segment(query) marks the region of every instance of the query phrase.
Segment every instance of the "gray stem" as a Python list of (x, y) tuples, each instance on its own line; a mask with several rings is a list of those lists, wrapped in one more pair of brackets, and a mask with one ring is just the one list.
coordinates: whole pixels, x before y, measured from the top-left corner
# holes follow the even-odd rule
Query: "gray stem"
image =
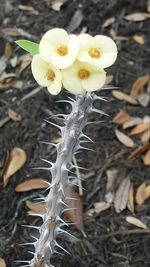
[(69, 182), (68, 172), (69, 172), (71, 166), (72, 158), (75, 152), (80, 149), (80, 138), (84, 137), (82, 130), (87, 123), (88, 115), (91, 110), (92, 110), (93, 100), (95, 96), (93, 93), (85, 93), (87, 94), (77, 96), (75, 101), (71, 101), (72, 109), (71, 113), (69, 115), (65, 115), (65, 126), (61, 128), (62, 139), (61, 143), (57, 147), (57, 158), (55, 162), (50, 169), (52, 178), (52, 180), (49, 193), (45, 199), (47, 209), (46, 213), (42, 216), (43, 222), (39, 230), (39, 239), (34, 242), (35, 249), (34, 258), (29, 262), (29, 266), (34, 267), (45, 267), (52, 266), (50, 262), (53, 254), (58, 250), (63, 249), (57, 242), (57, 237), (65, 231), (62, 229), (63, 221), (61, 218), (62, 212), (63, 214), (65, 200), (67, 196), (65, 196), (65, 189)]

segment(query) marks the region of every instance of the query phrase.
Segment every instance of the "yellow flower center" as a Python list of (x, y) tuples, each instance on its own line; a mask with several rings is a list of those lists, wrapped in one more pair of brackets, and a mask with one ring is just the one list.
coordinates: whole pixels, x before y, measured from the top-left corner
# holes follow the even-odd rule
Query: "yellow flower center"
[(97, 48), (91, 48), (88, 52), (91, 57), (94, 58), (100, 58), (101, 57), (101, 53), (99, 49)]
[(54, 70), (48, 69), (49, 70), (45, 73), (47, 74), (45, 75), (47, 80), (50, 81), (54, 81), (55, 77), (55, 73), (52, 71)]
[(64, 55), (68, 54), (68, 49), (66, 45), (62, 45), (56, 48), (58, 49), (56, 50), (59, 55), (62, 56), (66, 56)]
[(88, 70), (84, 69), (80, 69), (78, 73), (78, 77), (81, 79), (86, 79), (90, 76), (90, 72)]

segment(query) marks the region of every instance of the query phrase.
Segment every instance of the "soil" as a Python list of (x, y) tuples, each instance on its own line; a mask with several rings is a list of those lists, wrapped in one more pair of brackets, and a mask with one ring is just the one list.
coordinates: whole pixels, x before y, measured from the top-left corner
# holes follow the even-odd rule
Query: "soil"
[[(84, 212), (84, 230), (87, 236), (85, 237), (71, 226), (70, 232), (79, 238), (76, 242), (61, 239), (60, 243), (70, 252), (72, 256), (67, 255), (63, 256), (59, 255), (54, 256), (53, 264), (58, 267), (73, 267), (77, 266), (84, 267), (150, 267), (150, 237), (148, 232), (127, 223), (125, 218), (132, 215), (128, 208), (117, 215), (113, 205), (108, 210), (89, 216), (87, 212), (95, 202), (104, 201), (104, 197), (106, 185), (106, 170), (117, 167), (122, 177), (129, 176), (136, 190), (141, 183), (149, 180), (149, 167), (144, 166), (143, 162), (139, 156), (132, 162), (128, 158), (131, 149), (127, 148), (116, 139), (114, 131), (116, 127), (112, 122), (112, 118), (119, 110), (124, 109), (132, 115), (142, 117), (149, 113), (149, 107), (134, 106), (113, 98), (110, 90), (97, 94), (109, 97), (110, 102), (101, 104), (101, 108), (111, 116), (107, 118), (92, 114), (90, 118), (93, 121), (103, 120), (104, 122), (86, 126), (85, 133), (95, 141), (91, 146), (95, 152), (81, 153), (78, 159), (80, 165), (90, 170), (82, 172), (82, 176), (89, 177), (83, 182), (84, 192), (83, 198)], [(17, 122), (10, 119), (0, 127), (0, 167), (2, 171), (7, 151), (11, 151), (15, 147), (19, 147), (25, 150), (27, 154), (27, 162), (21, 169), (12, 176), (6, 188), (2, 186), (2, 175), (0, 181), (0, 256), (5, 260), (7, 267), (19, 266), (13, 261), (31, 259), (26, 247), (22, 248), (19, 244), (31, 239), (30, 235), (34, 232), (21, 226), (25, 224), (40, 224), (39, 220), (34, 217), (27, 216), (27, 208), (25, 204), (25, 200), (32, 197), (37, 191), (22, 193), (16, 193), (14, 189), (16, 185), (29, 178), (49, 178), (49, 173), (31, 169), (35, 166), (41, 166), (40, 157), (55, 160), (55, 153), (54, 149), (38, 142), (41, 140), (52, 141), (59, 137), (58, 130), (46, 124), (44, 120), (52, 113), (70, 112), (69, 105), (55, 102), (66, 97), (65, 91), (55, 97), (50, 95), (45, 89), (34, 91), (38, 86), (33, 78), (29, 67), (19, 76), (18, 71), (19, 65), (12, 67), (9, 58), (6, 68), (6, 73), (17, 73), (17, 79), (22, 81), (23, 85), (20, 89), (12, 87), (5, 89), (0, 89), (0, 111), (1, 119), (7, 117), (8, 108), (11, 108), (20, 114), (22, 119)], [(117, 62), (108, 70), (108, 74), (113, 76), (113, 86), (119, 86), (123, 92), (129, 93), (133, 83), (139, 76), (148, 74), (149, 53), (148, 38), (148, 20), (133, 22), (124, 19), (125, 15), (137, 12), (147, 12), (147, 2), (132, 0), (88, 0), (68, 1), (62, 6), (60, 11), (56, 11), (46, 4), (51, 1), (25, 0), (0, 0), (0, 54), (2, 60), (6, 43), (10, 43), (13, 49), (13, 55), (19, 56), (25, 53), (14, 44), (15, 39), (27, 39), (27, 36), (15, 36), (4, 34), (3, 28), (20, 28), (31, 35), (31, 40), (39, 41), (43, 33), (54, 27), (61, 27), (73, 33), (87, 32), (93, 35), (98, 34), (104, 34), (109, 36), (113, 29), (118, 36), (128, 37), (124, 40), (116, 40), (119, 52)], [(142, 219), (150, 228), (150, 200), (140, 206), (136, 205), (135, 213), (137, 218)], [(145, 42), (142, 46), (131, 38), (136, 34), (143, 36)], [(19, 5), (27, 5), (32, 7), (39, 13), (22, 10)], [(106, 27), (102, 26), (107, 19), (114, 17), (114, 22)], [(42, 189), (37, 192), (42, 193)], [(31, 91), (35, 94), (30, 95)]]

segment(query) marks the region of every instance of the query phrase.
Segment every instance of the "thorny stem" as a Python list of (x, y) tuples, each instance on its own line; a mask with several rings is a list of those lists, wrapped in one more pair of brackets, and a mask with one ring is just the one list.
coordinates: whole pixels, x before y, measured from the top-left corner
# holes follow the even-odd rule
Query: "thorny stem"
[(64, 210), (64, 205), (65, 201), (68, 196), (65, 195), (65, 189), (70, 183), (69, 177), (68, 173), (71, 168), (71, 164), (74, 153), (80, 149), (80, 139), (84, 136), (82, 131), (87, 122), (89, 112), (92, 111), (93, 102), (95, 95), (90, 93), (85, 93), (84, 95), (80, 95), (76, 97), (76, 101), (71, 101), (72, 109), (71, 113), (69, 115), (65, 115), (65, 126), (61, 128), (62, 139), (61, 143), (57, 147), (57, 158), (55, 162), (50, 169), (52, 178), (52, 180), (49, 193), (45, 199), (47, 209), (46, 214), (42, 217), (43, 223), (39, 230), (39, 238), (33, 244), (35, 248), (34, 258), (29, 262), (29, 267), (52, 267), (51, 262), (52, 255), (61, 249), (65, 250), (58, 244), (56, 238), (61, 234), (65, 233), (61, 226), (65, 224), (61, 218), (61, 216)]

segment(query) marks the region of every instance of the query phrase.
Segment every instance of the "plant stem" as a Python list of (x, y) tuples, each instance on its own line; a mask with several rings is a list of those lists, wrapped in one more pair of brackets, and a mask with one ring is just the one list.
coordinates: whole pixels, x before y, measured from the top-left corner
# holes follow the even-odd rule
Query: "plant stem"
[(61, 216), (66, 207), (65, 206), (65, 200), (70, 197), (65, 195), (65, 189), (70, 183), (69, 174), (68, 174), (71, 169), (72, 165), (72, 160), (74, 153), (78, 151), (81, 148), (80, 143), (81, 138), (86, 138), (82, 131), (86, 124), (88, 119), (88, 115), (92, 108), (94, 96), (95, 95), (90, 93), (86, 93), (83, 95), (79, 95), (76, 97), (76, 101), (69, 101), (72, 106), (72, 112), (68, 115), (64, 115), (65, 119), (64, 123), (65, 127), (60, 127), (62, 136), (62, 140), (60, 144), (56, 145), (57, 151), (57, 157), (55, 162), (50, 169), (52, 180), (49, 193), (45, 199), (47, 210), (44, 216), (41, 215), (43, 222), (39, 230), (39, 238), (34, 243), (35, 249), (34, 258), (30, 261), (29, 266), (34, 267), (45, 267), (52, 266), (50, 262), (51, 262), (52, 255), (61, 249), (64, 250), (57, 242), (57, 237), (63, 234), (68, 234), (62, 228), (62, 226), (67, 224), (61, 219)]

